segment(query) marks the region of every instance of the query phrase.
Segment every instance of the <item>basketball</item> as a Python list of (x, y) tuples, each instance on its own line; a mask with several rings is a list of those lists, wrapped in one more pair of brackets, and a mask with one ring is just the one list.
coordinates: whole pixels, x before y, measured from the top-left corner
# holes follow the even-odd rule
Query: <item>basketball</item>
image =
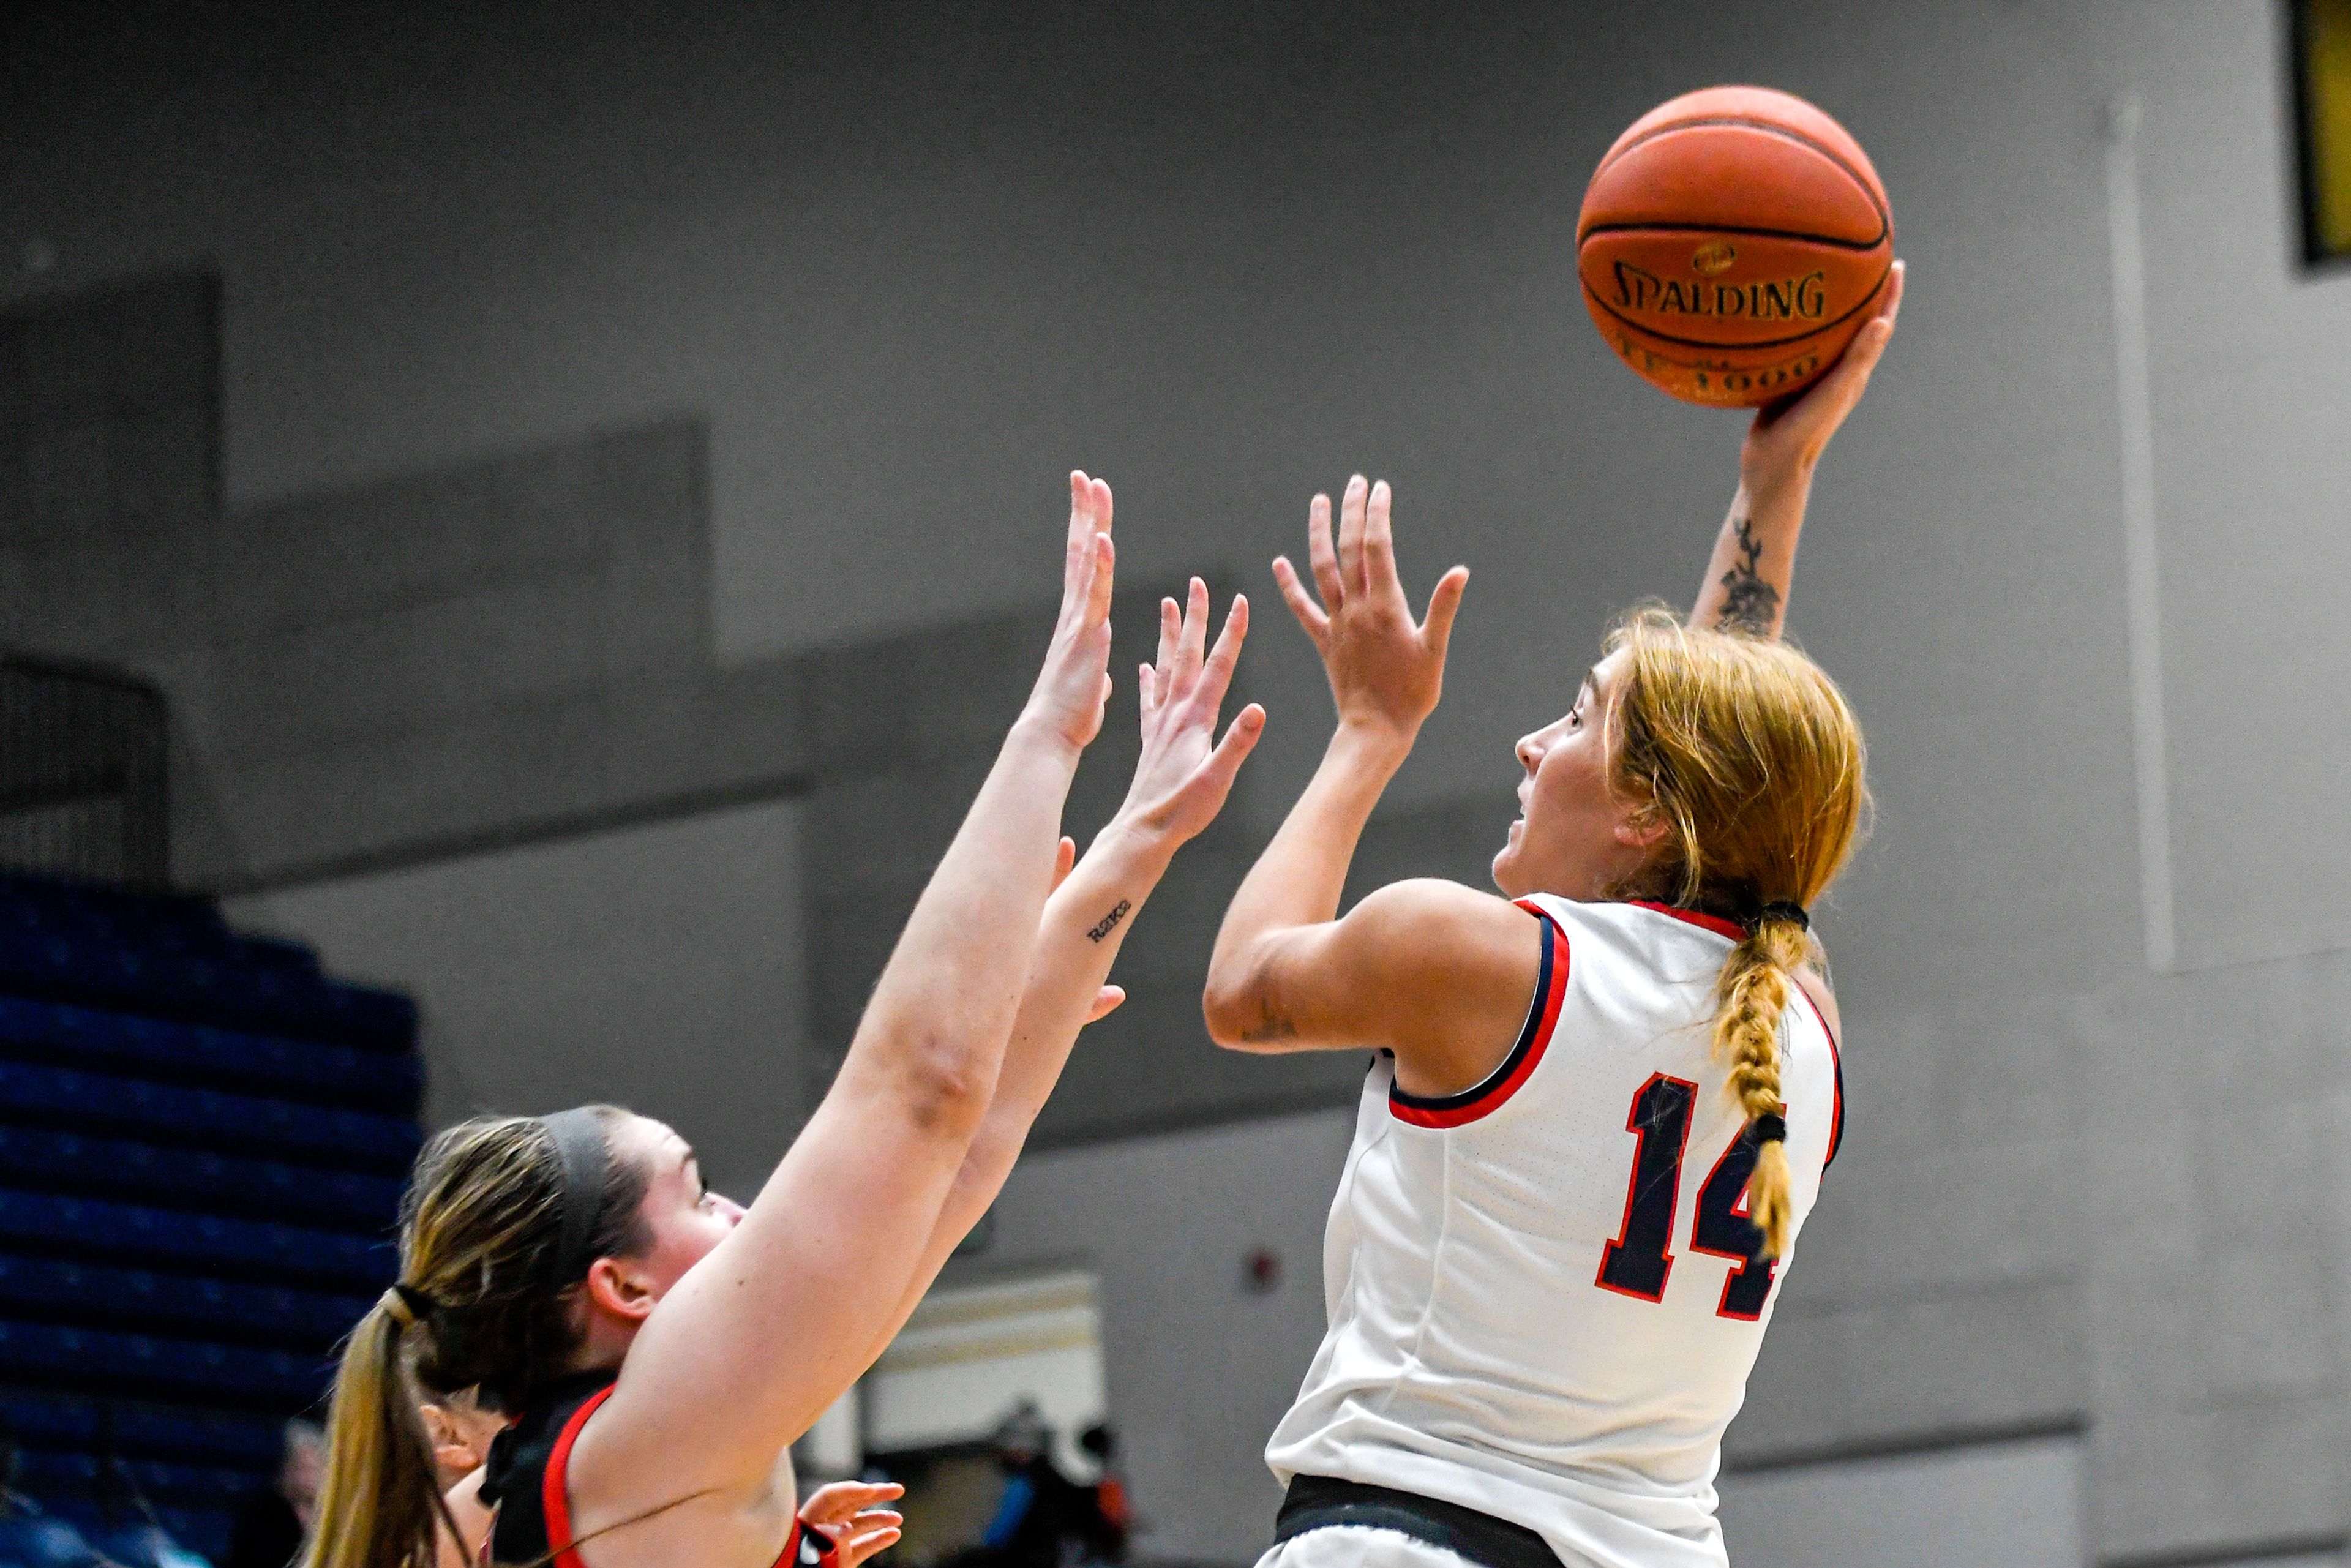
[(1890, 275), (1894, 229), (1884, 187), (1861, 145), (1831, 117), (1802, 98), (1763, 88), (1719, 86), (1674, 98), (1633, 123), (1601, 159), (1585, 192), (1577, 226), (1578, 268), (1586, 306), (1607, 342), (1638, 374), (1677, 399), (1711, 407), (1755, 407), (1799, 391), (1833, 363), (1869, 317)]

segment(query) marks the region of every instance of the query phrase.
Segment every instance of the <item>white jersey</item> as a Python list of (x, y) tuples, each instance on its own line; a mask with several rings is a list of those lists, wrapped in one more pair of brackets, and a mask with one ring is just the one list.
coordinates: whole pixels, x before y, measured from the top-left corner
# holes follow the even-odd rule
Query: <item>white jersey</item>
[[(1739, 929), (1727, 922), (1646, 904), (1582, 904), (1545, 895), (1520, 901), (1541, 917), (1541, 976), (1521, 1036), (1484, 1083), (1440, 1100), (1404, 1093), (1384, 1054), (1373, 1066), (1325, 1237), (1327, 1334), (1266, 1457), (1283, 1484), (1302, 1473), (1394, 1488), (1476, 1509), (1538, 1531), (1573, 1568), (1718, 1568), (1727, 1561), (1714, 1514), (1720, 1437), (1740, 1404), (1785, 1266), (1752, 1260), (1761, 1234), (1744, 1215), (1753, 1149), (1709, 1038), (1716, 981)], [(1842, 1076), (1831, 1031), (1802, 993), (1783, 1018), (1781, 1042), (1794, 1222), (1801, 1227), (1842, 1133)]]

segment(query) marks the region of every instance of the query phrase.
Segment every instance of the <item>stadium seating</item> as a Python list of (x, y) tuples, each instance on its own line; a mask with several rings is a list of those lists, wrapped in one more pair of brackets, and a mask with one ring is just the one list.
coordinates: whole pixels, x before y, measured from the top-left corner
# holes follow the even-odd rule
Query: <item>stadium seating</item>
[(393, 1227), (402, 1179), (420, 1144), (414, 1009), (404, 997), (331, 980), (305, 946), (232, 932), (212, 903), (0, 874), (0, 1427), (19, 1448), (16, 1487), (44, 1512), (0, 1519), (0, 1563), (76, 1568), (105, 1559), (152, 1568), (187, 1568), (152, 1525), (185, 1546), (217, 1557), (240, 1505), (277, 1470), (284, 1418), (314, 1406), (328, 1385), (334, 1345), (394, 1272)]

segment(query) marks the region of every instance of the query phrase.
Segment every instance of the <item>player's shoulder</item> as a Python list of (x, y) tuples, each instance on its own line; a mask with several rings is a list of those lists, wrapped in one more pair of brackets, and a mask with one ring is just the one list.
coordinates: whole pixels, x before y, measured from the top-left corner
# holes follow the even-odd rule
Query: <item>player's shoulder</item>
[(1346, 920), (1392, 952), (1401, 961), (1457, 959), (1497, 941), (1522, 940), (1539, 916), (1503, 898), (1444, 878), (1414, 878), (1388, 884), (1365, 896), (1349, 914)]
[(1423, 1014), (1433, 1026), (1480, 1016), (1488, 1010), (1514, 1019), (1522, 1011), (1540, 967), (1543, 928), (1539, 915), (1494, 894), (1441, 879), (1413, 879), (1384, 886), (1360, 902), (1345, 917), (1346, 943), (1360, 974), (1376, 978), (1401, 1018)]

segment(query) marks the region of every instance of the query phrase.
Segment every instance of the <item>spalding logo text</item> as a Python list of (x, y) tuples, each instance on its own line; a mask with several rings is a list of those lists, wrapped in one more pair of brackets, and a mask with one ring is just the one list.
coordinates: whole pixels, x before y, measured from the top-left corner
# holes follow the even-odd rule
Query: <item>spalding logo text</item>
[(1825, 273), (1818, 270), (1792, 278), (1743, 283), (1684, 281), (1661, 277), (1621, 259), (1614, 263), (1619, 308), (1628, 310), (1662, 315), (1750, 319), (1760, 320), (1821, 320), (1825, 315)]

